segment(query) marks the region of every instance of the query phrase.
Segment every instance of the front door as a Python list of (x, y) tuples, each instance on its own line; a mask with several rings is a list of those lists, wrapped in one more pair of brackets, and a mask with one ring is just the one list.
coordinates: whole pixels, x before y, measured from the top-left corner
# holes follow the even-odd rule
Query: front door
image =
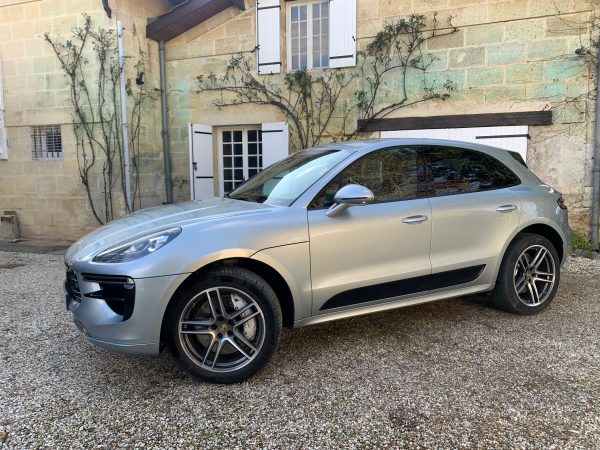
[[(314, 315), (383, 302), (392, 297), (413, 294), (421, 288), (412, 280), (422, 280), (432, 272), (429, 258), (431, 234), (431, 212), (425, 190), (425, 177), (420, 160), (420, 150), (408, 147), (394, 147), (373, 152), (352, 163), (327, 185), (309, 206), (308, 217), (310, 239), (311, 271)], [(336, 217), (325, 216), (336, 190), (348, 184), (359, 184), (367, 187), (374, 193), (375, 201), (369, 205), (352, 207)]]

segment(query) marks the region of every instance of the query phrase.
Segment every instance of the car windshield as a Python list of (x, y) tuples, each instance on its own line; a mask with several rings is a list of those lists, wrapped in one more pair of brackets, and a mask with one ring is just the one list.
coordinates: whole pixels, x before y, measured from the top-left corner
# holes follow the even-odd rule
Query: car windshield
[(325, 149), (323, 150), (307, 150), (299, 151), (269, 167), (251, 178), (227, 195), (230, 198), (261, 203), (278, 206), (289, 206), (305, 191), (319, 179), (353, 152), (346, 150)]

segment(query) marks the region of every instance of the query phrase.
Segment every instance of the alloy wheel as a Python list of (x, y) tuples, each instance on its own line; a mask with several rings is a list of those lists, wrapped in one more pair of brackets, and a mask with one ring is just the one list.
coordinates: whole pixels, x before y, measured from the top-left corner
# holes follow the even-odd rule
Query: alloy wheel
[(515, 290), (520, 301), (527, 306), (533, 307), (538, 306), (545, 302), (551, 295), (554, 285), (556, 277), (556, 267), (554, 259), (550, 251), (545, 247), (541, 245), (531, 245), (521, 253), (515, 265), (513, 278)]
[(178, 326), (178, 334), (181, 346), (189, 358), (202, 368), (214, 372), (233, 372), (247, 365), (259, 354), (265, 338), (265, 320), (263, 312), (255, 300), (243, 291), (231, 287), (221, 286), (204, 290), (192, 298), (185, 307), (180, 316)]

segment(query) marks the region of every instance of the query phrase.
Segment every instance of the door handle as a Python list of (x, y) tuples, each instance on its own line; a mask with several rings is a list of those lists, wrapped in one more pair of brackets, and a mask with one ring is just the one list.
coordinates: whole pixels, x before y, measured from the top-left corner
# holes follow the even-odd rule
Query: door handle
[(513, 204), (508, 204), (506, 205), (502, 205), (497, 207), (496, 210), (498, 212), (509, 212), (517, 209), (517, 206)]
[(416, 224), (421, 223), (427, 220), (428, 220), (428, 216), (424, 215), (414, 215), (416, 216), (411, 216), (404, 218), (402, 222), (408, 224)]

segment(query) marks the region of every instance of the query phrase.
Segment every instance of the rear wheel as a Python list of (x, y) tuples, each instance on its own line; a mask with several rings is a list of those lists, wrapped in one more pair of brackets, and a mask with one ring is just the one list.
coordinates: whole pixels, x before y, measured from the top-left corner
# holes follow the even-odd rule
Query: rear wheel
[(240, 382), (252, 376), (266, 365), (276, 350), (282, 325), (282, 315), (276, 295), (270, 286), (261, 278), (252, 272), (242, 268), (232, 267), (224, 267), (208, 273), (205, 278), (177, 297), (169, 318), (172, 348), (174, 354), (185, 371), (194, 377), (213, 382), (224, 383)]
[(555, 295), (559, 284), (560, 276), (560, 264), (557, 252), (552, 243), (543, 236), (527, 233), (522, 233), (510, 245), (505, 255), (500, 268), (495, 288), (491, 295), (492, 303), (497, 307), (513, 313), (522, 314), (534, 314), (549, 306)]

